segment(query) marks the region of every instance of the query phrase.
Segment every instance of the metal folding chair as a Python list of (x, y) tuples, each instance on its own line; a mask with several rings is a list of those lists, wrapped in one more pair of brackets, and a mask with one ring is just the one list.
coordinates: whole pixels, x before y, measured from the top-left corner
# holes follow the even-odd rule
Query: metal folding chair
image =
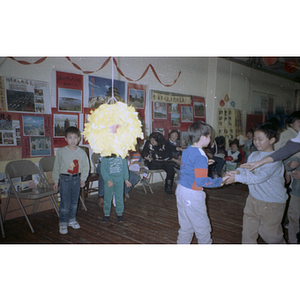
[[(11, 198), (15, 198), (18, 202), (27, 222), (33, 234), (34, 231), (29, 219), (25, 210), (26, 207), (33, 206), (32, 214), (37, 212), (40, 203), (40, 199), (48, 197), (51, 202), (57, 214), (58, 214), (57, 205), (54, 195), (58, 193), (51, 188), (50, 188), (48, 183), (43, 173), (37, 166), (36, 164), (29, 160), (18, 160), (14, 161), (8, 162), (5, 168), (5, 172), (8, 179), (10, 185), (9, 188), (8, 195), (3, 218), (3, 221), (5, 221), (6, 214), (19, 209), (15, 209), (11, 211), (8, 211), (8, 208)], [(17, 189), (13, 182), (24, 176), (29, 176), (35, 175), (39, 177), (39, 182), (36, 187), (23, 190)], [(29, 205), (24, 206), (21, 200), (30, 200), (34, 203)]]

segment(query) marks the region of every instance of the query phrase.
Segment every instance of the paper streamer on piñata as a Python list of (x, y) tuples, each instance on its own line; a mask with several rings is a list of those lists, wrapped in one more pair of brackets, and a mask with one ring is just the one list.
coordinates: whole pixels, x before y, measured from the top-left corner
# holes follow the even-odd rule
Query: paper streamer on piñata
[(113, 104), (102, 104), (88, 116), (88, 121), (85, 125), (85, 128), (83, 132), (84, 137), (87, 139), (91, 147), (95, 153), (99, 153), (103, 156), (110, 156), (113, 154), (125, 158), (130, 150), (135, 151), (135, 146), (137, 142), (137, 138), (143, 138), (142, 126), (141, 122), (138, 118), (138, 114), (133, 107), (129, 107), (125, 104), (121, 102), (117, 102)]

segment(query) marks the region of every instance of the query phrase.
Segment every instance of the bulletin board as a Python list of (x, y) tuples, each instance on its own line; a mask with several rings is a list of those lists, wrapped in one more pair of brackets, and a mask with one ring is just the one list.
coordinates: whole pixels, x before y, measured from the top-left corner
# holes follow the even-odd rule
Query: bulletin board
[(152, 90), (150, 92), (151, 96), (152, 110), (152, 132), (156, 131), (162, 133), (166, 139), (168, 139), (168, 135), (171, 130), (178, 130), (180, 135), (180, 141), (182, 146), (184, 147), (188, 146), (189, 142), (187, 136), (188, 127), (194, 122), (199, 120), (205, 122), (206, 120), (205, 98), (203, 97), (164, 92)]

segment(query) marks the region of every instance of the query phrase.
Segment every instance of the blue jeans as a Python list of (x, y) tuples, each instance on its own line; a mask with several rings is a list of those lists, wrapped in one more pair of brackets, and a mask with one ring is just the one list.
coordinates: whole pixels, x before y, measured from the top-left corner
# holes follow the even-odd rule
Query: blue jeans
[[(98, 196), (101, 198), (105, 197), (104, 196), (104, 181), (100, 171), (100, 162), (97, 166), (96, 171), (99, 176), (98, 183)], [(139, 179), (139, 175), (138, 175), (132, 171), (129, 170), (129, 180), (132, 185), (132, 187), (128, 188), (125, 184), (124, 191), (125, 194), (129, 193), (130, 190), (138, 183)]]
[(66, 175), (60, 174), (60, 197), (61, 199), (59, 207), (59, 226), (68, 226), (68, 223), (76, 220), (76, 216), (78, 204), (78, 201), (80, 193), (80, 176), (73, 177)]

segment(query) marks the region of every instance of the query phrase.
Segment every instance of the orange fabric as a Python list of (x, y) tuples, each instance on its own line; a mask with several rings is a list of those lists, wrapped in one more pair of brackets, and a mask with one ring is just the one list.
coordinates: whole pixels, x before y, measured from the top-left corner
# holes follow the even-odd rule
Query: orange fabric
[(208, 169), (200, 168), (194, 170), (195, 172), (195, 176), (196, 178), (207, 177), (208, 173)]
[(204, 189), (202, 187), (197, 185), (195, 180), (194, 182), (191, 189), (194, 190), (200, 191)]

